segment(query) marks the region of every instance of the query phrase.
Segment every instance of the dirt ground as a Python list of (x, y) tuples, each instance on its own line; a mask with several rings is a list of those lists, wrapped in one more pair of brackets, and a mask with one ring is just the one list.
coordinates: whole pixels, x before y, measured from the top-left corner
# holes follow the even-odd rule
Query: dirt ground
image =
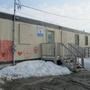
[(39, 78), (35, 77), (24, 79), (20, 79), (6, 82), (3, 86), (2, 84), (2, 88), (5, 90), (90, 90), (90, 72), (86, 71), (82, 71), (82, 72), (70, 74), (70, 75), (61, 76), (57, 76), (41, 77), (37, 77)]

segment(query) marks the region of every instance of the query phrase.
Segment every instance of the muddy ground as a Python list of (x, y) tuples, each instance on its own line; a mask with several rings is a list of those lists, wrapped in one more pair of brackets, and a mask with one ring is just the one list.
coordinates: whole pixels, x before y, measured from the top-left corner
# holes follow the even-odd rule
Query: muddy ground
[(57, 76), (41, 77), (35, 78), (35, 77), (24, 79), (20, 79), (6, 82), (4, 85), (2, 85), (3, 90), (90, 90), (90, 72), (84, 71), (82, 72), (76, 73), (68, 75), (62, 76)]

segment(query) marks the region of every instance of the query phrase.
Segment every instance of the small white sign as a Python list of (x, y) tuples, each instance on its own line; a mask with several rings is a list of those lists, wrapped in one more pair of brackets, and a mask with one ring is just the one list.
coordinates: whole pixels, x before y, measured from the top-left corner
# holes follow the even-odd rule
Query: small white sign
[(38, 26), (37, 36), (42, 37), (44, 36), (44, 30), (45, 30), (43, 26)]

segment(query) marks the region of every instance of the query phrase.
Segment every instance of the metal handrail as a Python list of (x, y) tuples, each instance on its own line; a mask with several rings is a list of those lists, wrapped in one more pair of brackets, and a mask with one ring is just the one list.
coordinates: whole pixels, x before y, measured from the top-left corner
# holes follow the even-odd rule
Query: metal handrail
[[(42, 55), (47, 56), (53, 56), (51, 55), (46, 55), (42, 54), (42, 45), (48, 45), (46, 44), (50, 45), (54, 45), (55, 47), (55, 43), (42, 43), (41, 45), (40, 43), (41, 53), (41, 57)], [(54, 53), (55, 54), (55, 50)], [(55, 56), (56, 55), (54, 55), (54, 56)]]
[[(75, 50), (80, 53), (80, 55), (82, 60), (81, 64), (82, 62), (82, 67), (84, 67), (84, 56), (79, 50), (72, 46), (72, 44), (68, 43), (68, 45), (69, 45)], [(81, 48), (81, 47), (80, 46), (80, 48)]]
[(72, 59), (73, 61), (73, 68), (68, 66), (67, 64), (66, 64), (68, 68), (72, 70), (76, 70), (77, 66), (76, 67), (77, 61), (77, 55), (76, 57), (75, 53), (72, 52), (67, 46), (62, 43), (58, 43), (61, 45), (67, 50), (68, 50), (68, 54), (69, 53), (74, 57), (69, 57), (74, 59)]
[[(83, 55), (79, 50), (72, 45), (73, 44), (68, 43), (68, 45), (69, 45), (75, 50), (79, 53), (80, 53), (81, 57)], [(80, 48), (81, 48), (81, 47), (80, 46)]]
[(59, 43), (66, 48), (71, 54), (74, 54), (72, 55), (76, 57), (76, 55), (67, 47), (63, 44), (63, 43)]
[[(77, 67), (76, 66), (77, 65), (77, 55), (69, 48), (64, 44), (63, 43), (43, 43), (41, 44), (41, 58), (52, 58), (52, 57), (49, 57), (47, 52), (45, 52), (46, 53), (46, 57), (44, 57), (44, 54), (42, 53), (42, 45), (46, 45), (47, 46), (48, 44), (55, 45), (53, 48), (51, 47), (51, 51), (53, 49), (54, 50), (54, 58), (53, 58), (56, 63), (56, 60), (58, 60), (61, 59), (65, 65), (66, 64), (68, 66), (69, 63), (66, 62), (66, 60), (68, 60), (67, 58), (69, 58), (72, 59), (72, 62), (70, 64), (72, 63), (73, 64), (73, 68), (70, 66), (71, 69), (76, 69)], [(60, 50), (62, 51), (62, 53), (60, 53)], [(46, 49), (43, 49), (43, 50), (46, 50)], [(63, 61), (63, 58), (65, 61)], [(83, 65), (83, 62), (82, 65)], [(47, 48), (48, 49), (48, 48)], [(62, 50), (63, 50), (63, 51)], [(69, 57), (68, 57), (69, 56)], [(82, 57), (83, 58), (83, 57)]]

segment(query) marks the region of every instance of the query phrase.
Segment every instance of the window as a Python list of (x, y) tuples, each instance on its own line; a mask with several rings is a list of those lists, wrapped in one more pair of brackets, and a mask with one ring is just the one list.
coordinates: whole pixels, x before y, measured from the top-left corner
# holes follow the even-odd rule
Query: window
[(54, 32), (52, 31), (48, 31), (47, 34), (47, 42), (50, 43), (54, 43), (55, 38), (54, 37)]
[(79, 35), (77, 33), (75, 36), (75, 44), (78, 45), (79, 45)]
[(85, 45), (88, 45), (88, 36), (85, 36)]

